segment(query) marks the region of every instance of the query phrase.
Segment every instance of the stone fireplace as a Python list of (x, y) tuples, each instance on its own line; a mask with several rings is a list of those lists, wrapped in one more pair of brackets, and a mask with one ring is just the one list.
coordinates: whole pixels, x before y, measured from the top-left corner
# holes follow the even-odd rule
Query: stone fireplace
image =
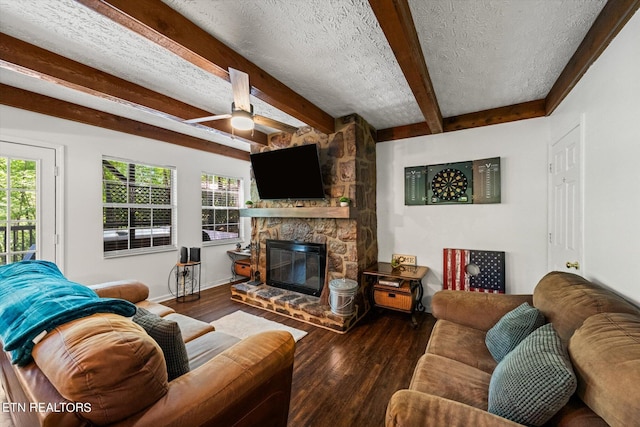
[[(304, 201), (302, 208), (294, 201), (259, 200), (254, 181), (251, 186), (251, 198), (254, 202), (254, 208), (241, 210), (241, 216), (251, 216), (251, 234), (253, 282), (235, 285), (231, 288), (233, 299), (344, 333), (369, 310), (368, 290), (360, 279), (361, 272), (377, 261), (378, 249), (377, 244), (375, 131), (359, 116), (351, 115), (336, 120), (336, 132), (328, 136), (308, 127), (302, 128), (294, 134), (281, 133), (270, 135), (268, 147), (252, 146), (253, 151), (274, 150), (302, 144), (318, 144), (323, 181), (327, 198), (323, 200)], [(272, 240), (301, 242), (326, 246), (326, 261), (324, 281), (319, 295), (310, 295), (267, 285), (267, 242)], [(329, 292), (328, 283), (332, 280), (342, 278), (354, 279), (360, 283), (353, 316), (346, 318), (331, 313), (328, 303)], [(338, 207), (338, 200), (342, 195), (351, 198), (351, 206), (346, 208)]]

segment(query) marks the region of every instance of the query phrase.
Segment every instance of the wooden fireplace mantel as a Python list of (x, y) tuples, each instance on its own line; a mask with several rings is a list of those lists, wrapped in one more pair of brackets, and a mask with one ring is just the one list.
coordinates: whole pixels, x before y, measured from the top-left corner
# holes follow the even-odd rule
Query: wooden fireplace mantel
[(239, 210), (241, 217), (253, 217), (308, 218), (342, 218), (347, 219), (352, 218), (356, 218), (357, 210), (356, 208), (350, 206), (346, 207), (302, 207), (280, 208), (248, 208)]

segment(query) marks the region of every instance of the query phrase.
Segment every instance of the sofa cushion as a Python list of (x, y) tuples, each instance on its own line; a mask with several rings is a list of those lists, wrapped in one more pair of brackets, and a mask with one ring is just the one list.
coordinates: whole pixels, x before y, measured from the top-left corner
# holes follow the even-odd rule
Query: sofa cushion
[(133, 317), (133, 321), (144, 328), (147, 333), (156, 341), (162, 350), (165, 359), (168, 377), (168, 380), (171, 381), (189, 371), (189, 362), (185, 346), (179, 326), (175, 321), (165, 319), (138, 306), (136, 314)]
[(486, 331), (492, 327), (506, 313), (524, 302), (532, 303), (532, 295), (513, 295), (478, 292), (464, 292), (449, 290), (443, 290), (435, 293), (431, 302), (433, 316), (439, 320), (448, 320), (463, 325)]
[(168, 387), (165, 363), (160, 349), (155, 341), (140, 327), (127, 318), (113, 314), (97, 314), (70, 322), (56, 328), (48, 333), (33, 349), (33, 356), (36, 364), (61, 395), (70, 401), (90, 405), (91, 410), (77, 414), (97, 425), (115, 423), (143, 410), (153, 404), (167, 393)]
[(577, 382), (567, 353), (558, 335), (551, 324), (546, 324), (533, 332), (526, 338), (498, 364), (491, 378), (489, 390), (488, 411), (495, 414), (519, 423), (538, 426), (546, 422), (567, 403), (575, 391)]
[(569, 427), (611, 427), (604, 420), (595, 413), (574, 393), (571, 397), (568, 403), (564, 406), (547, 422), (546, 426)]
[(496, 361), (499, 362), (525, 338), (536, 329), (544, 324), (545, 320), (543, 316), (538, 309), (531, 307), (528, 303), (524, 303), (504, 315), (492, 328), (487, 331), (485, 342), (488, 350)]
[(196, 369), (216, 356), (240, 341), (240, 339), (222, 332), (215, 331), (213, 332), (209, 332), (186, 343), (186, 348), (189, 359), (189, 365), (191, 370)]
[(631, 313), (640, 315), (640, 310), (606, 288), (592, 283), (578, 275), (564, 272), (552, 272), (545, 275), (536, 286), (533, 296), (533, 305), (541, 311), (547, 321), (554, 324), (555, 329), (566, 345), (574, 331), (579, 328), (586, 319), (593, 315), (606, 312)]
[(418, 360), (409, 389), (438, 396), (466, 404), (487, 411), (488, 391), (491, 374), (452, 359), (432, 354), (425, 354)]
[(497, 364), (485, 345), (485, 331), (476, 329), (453, 322), (445, 320), (438, 320), (433, 329), (426, 349), (426, 353), (438, 355), (461, 362), (465, 364), (491, 374), (495, 368)]
[(146, 301), (149, 296), (149, 288), (141, 282), (134, 280), (122, 280), (118, 281), (107, 282), (88, 286), (93, 290), (102, 298), (114, 298), (123, 299), (136, 304), (143, 301)]
[(175, 313), (175, 310), (165, 305), (147, 300), (136, 303), (136, 307), (141, 307), (151, 312), (160, 316), (160, 317), (164, 317), (169, 314)]
[[(433, 427), (522, 427), (521, 425), (477, 408), (471, 407), (462, 403), (425, 393), (416, 392), (411, 390), (399, 390), (393, 394), (387, 406), (384, 427), (411, 427), (426, 426)], [(366, 425), (374, 425), (372, 422)]]
[(610, 426), (625, 426), (636, 425), (640, 419), (640, 403), (638, 389), (640, 382), (640, 316), (618, 313), (604, 313), (591, 317), (578, 329), (570, 340), (568, 349), (578, 380), (577, 394), (586, 404), (603, 418)]
[(215, 331), (215, 328), (210, 324), (185, 315), (177, 313), (170, 313), (163, 317), (165, 319), (175, 321), (179, 326), (182, 333), (182, 337), (185, 343), (186, 343), (209, 332)]

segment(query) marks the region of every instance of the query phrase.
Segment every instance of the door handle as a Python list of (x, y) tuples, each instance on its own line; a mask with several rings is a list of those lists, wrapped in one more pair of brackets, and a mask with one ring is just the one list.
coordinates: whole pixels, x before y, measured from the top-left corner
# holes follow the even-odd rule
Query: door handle
[(566, 268), (570, 269), (571, 268), (575, 268), (577, 271), (579, 268), (579, 262), (577, 261), (572, 263), (568, 261), (566, 263)]

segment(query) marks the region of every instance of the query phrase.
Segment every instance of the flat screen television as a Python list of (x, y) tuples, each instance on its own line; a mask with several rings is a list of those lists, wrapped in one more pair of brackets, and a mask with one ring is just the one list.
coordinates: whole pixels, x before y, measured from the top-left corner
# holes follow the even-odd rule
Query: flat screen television
[(303, 145), (251, 154), (250, 157), (253, 173), (260, 199), (269, 200), (287, 199), (298, 200), (323, 199), (325, 195), (320, 166), (318, 148), (316, 144)]

